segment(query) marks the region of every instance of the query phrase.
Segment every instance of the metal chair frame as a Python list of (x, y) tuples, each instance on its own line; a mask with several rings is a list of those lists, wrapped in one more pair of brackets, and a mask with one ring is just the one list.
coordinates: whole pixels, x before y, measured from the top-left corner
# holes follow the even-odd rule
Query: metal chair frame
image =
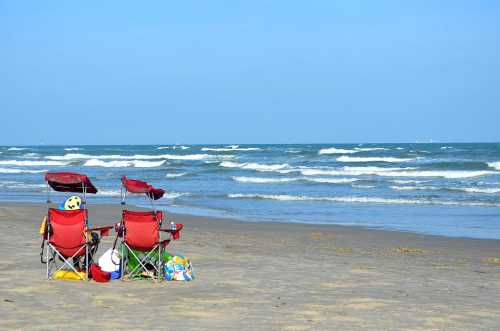
[[(65, 258), (57, 249), (57, 248), (50, 243), (51, 223), (50, 219), (50, 215), (48, 215), (47, 240), (46, 252), (47, 278), (48, 280), (52, 279), (52, 275), (56, 272), (60, 270), (66, 265), (67, 265), (78, 275), (81, 280), (89, 280), (88, 273), (89, 275), (89, 246), (88, 233), (85, 232), (81, 235), (85, 236), (85, 242), (71, 257)], [(81, 252), (82, 249), (85, 249), (85, 277), (82, 277), (78, 272), (71, 261), (77, 254)], [(86, 199), (87, 187), (82, 182), (82, 194), (83, 192), (82, 206), (86, 209)], [(50, 189), (48, 181), (46, 185), (47, 189), (47, 204), (51, 204), (50, 195)], [(58, 268), (57, 265), (56, 253), (63, 261), (63, 262)], [(88, 222), (87, 211), (85, 211), (85, 228), (88, 229)], [(57, 268), (55, 271), (51, 272), (54, 266)], [(49, 259), (49, 255), (53, 256)]]

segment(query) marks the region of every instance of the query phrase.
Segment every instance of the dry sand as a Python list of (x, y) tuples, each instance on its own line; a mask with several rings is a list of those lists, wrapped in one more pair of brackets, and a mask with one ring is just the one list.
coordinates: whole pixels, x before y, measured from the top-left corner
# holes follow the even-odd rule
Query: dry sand
[[(44, 265), (40, 264), (38, 226), (46, 211), (45, 205), (0, 203), (0, 329), (41, 330), (95, 329), (150, 330), (411, 330), (500, 330), (500, 240), (456, 239), (397, 232), (371, 230), (347, 227), (268, 223), (251, 223), (171, 214), (170, 218), (185, 225), (182, 238), (170, 245), (170, 252), (184, 254), (193, 261), (197, 279), (192, 282), (165, 282), (158, 284), (147, 281), (114, 281), (104, 284), (79, 281), (46, 281)], [(90, 215), (94, 224), (111, 224), (119, 218), (120, 206), (91, 206)], [(101, 250), (111, 247), (113, 237), (108, 237), (101, 244)]]

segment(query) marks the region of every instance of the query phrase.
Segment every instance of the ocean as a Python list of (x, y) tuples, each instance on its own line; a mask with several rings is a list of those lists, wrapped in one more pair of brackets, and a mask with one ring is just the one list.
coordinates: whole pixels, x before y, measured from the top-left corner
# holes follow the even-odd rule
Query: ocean
[[(0, 201), (46, 202), (44, 171), (71, 171), (86, 173), (100, 191), (87, 199), (89, 203), (120, 203), (120, 176), (125, 175), (134, 179), (142, 179), (166, 190), (166, 196), (157, 203), (160, 209), (179, 213), (232, 218), (249, 221), (269, 221), (348, 225), (449, 236), (500, 239), (500, 143), (444, 144), (314, 144), (278, 145), (157, 145), (43, 146), (0, 146)], [(133, 195), (128, 202), (140, 206), (148, 206), (145, 198)], [(52, 194), (55, 201), (61, 203), (68, 194)]]

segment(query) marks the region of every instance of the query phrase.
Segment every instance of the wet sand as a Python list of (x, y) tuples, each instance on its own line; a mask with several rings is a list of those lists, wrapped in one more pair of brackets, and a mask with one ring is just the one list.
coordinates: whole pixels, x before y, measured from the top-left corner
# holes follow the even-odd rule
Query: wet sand
[[(79, 281), (45, 280), (45, 267), (39, 261), (40, 243), (38, 226), (46, 211), (46, 205), (0, 203), (0, 329), (41, 330), (67, 329), (142, 330), (409, 330), (500, 330), (500, 240), (460, 239), (349, 227), (270, 223), (252, 223), (172, 214), (169, 219), (186, 224), (181, 239), (169, 245), (169, 252), (183, 254), (192, 259), (197, 279), (191, 282), (111, 281), (105, 284)], [(90, 216), (94, 225), (112, 224), (120, 218), (120, 206), (91, 206)], [(112, 246), (113, 235), (101, 242), (101, 252)]]

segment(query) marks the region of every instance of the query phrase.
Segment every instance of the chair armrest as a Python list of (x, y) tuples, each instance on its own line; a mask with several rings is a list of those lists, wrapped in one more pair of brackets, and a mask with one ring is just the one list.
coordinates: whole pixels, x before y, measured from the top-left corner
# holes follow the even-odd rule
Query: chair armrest
[(103, 226), (101, 227), (97, 227), (88, 229), (89, 232), (95, 232), (93, 231), (100, 232), (101, 237), (105, 236), (109, 236), (109, 231), (115, 226)]
[(180, 237), (180, 232), (183, 228), (183, 224), (174, 224), (176, 225), (176, 229), (174, 230), (167, 228), (160, 229), (160, 231), (165, 232), (171, 233), (173, 241), (174, 240), (178, 240)]

